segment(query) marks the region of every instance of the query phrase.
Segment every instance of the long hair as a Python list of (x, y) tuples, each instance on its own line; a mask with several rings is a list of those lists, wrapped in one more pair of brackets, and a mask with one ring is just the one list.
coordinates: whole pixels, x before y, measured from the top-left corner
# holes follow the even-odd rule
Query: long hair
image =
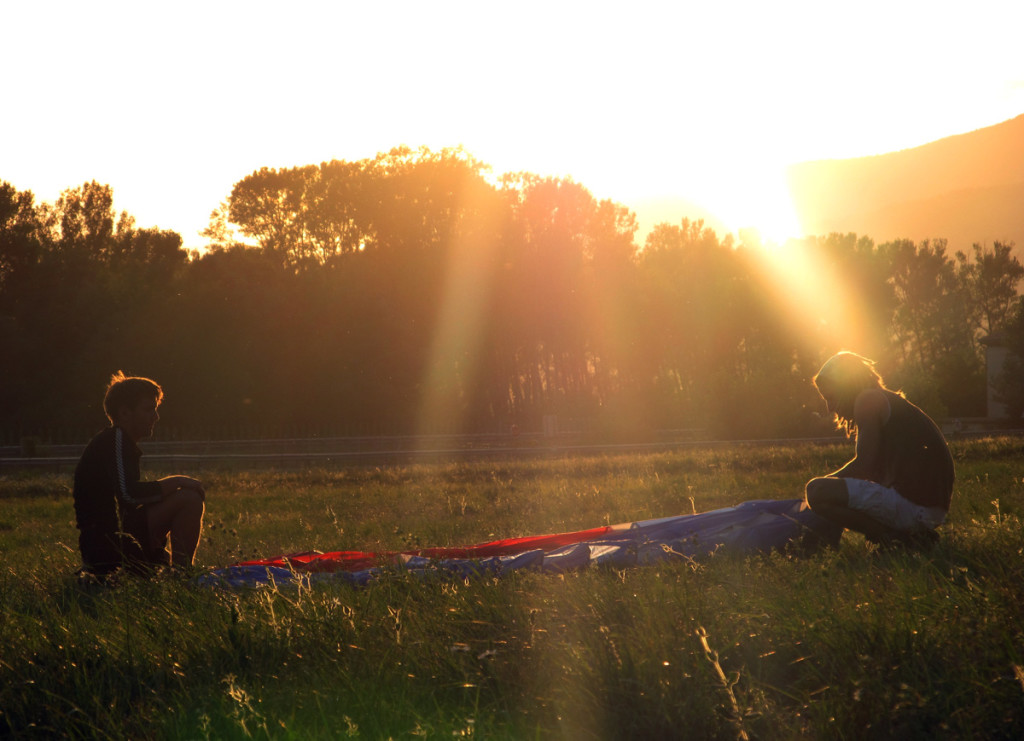
[(834, 403), (835, 422), (838, 429), (844, 430), (848, 437), (856, 432), (856, 425), (853, 412), (855, 400), (862, 391), (873, 388), (886, 389), (883, 380), (875, 369), (875, 362), (853, 352), (843, 351), (835, 355), (824, 363), (812, 380), (815, 387), (823, 397), (827, 394), (832, 396)]
[(114, 423), (120, 410), (126, 408), (132, 409), (142, 401), (153, 399), (159, 404), (163, 398), (162, 388), (154, 381), (147, 378), (126, 376), (121, 370), (111, 377), (103, 402), (104, 410), (109, 420)]

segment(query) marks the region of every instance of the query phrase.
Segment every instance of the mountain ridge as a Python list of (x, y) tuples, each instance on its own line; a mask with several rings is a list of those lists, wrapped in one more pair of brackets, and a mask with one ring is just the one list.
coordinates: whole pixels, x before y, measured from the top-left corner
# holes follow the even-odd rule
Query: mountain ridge
[(818, 235), (854, 232), (871, 238), (878, 243), (904, 238), (916, 240), (946, 238), (952, 250), (967, 250), (975, 243), (990, 246), (993, 241), (1014, 242), (1020, 252), (1024, 247), (1024, 114), (1004, 122), (914, 147), (866, 157), (803, 162), (790, 167), (786, 176), (797, 217), (805, 234)]

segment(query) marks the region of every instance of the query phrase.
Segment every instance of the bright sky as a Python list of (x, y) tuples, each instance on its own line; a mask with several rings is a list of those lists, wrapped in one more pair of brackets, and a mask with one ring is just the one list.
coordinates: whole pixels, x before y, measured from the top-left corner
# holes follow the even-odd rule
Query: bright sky
[(198, 233), (238, 180), (262, 166), (289, 167), (335, 159), (358, 160), (402, 144), (435, 148), (460, 145), (495, 169), (572, 177), (595, 194), (634, 207), (650, 198), (684, 198), (702, 204), (734, 229), (758, 226), (767, 237), (782, 238), (791, 227), (781, 168), (791, 162), (872, 154), (900, 149), (997, 123), (1024, 113), (1024, 56), (1019, 49), (1024, 3), (1009, 0), (972, 2), (867, 0), (854, 4), (796, 0), (576, 2), (322, 1), (181, 1), (174, 3), (36, 0), (3, 4), (0, 40), (5, 66), (0, 147), (0, 178), (51, 203), (65, 189), (93, 179), (113, 187), (116, 208), (134, 215), (139, 226), (178, 230), (188, 247), (203, 245)]

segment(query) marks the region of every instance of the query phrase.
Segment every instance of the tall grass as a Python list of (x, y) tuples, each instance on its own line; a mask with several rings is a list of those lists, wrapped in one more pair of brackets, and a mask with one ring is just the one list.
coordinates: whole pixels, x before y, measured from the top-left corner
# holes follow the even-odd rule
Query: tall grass
[[(742, 559), (722, 553), (700, 564), (681, 560), (629, 570), (592, 569), (556, 577), (530, 572), (456, 582), (393, 573), (366, 589), (343, 586), (223, 591), (172, 578), (126, 579), (105, 588), (82, 586), (71, 576), (77, 566), (68, 474), (5, 472), (0, 477), (0, 736), (83, 738), (561, 738), (1020, 738), (1024, 729), (1024, 562), (1022, 445), (1013, 437), (955, 443), (959, 480), (951, 516), (936, 550), (926, 553), (876, 551), (857, 536), (847, 535), (839, 549), (802, 559), (780, 554)], [(848, 446), (698, 450), (662, 454), (412, 466), (374, 469), (208, 470), (207, 531), (198, 559), (209, 566), (309, 549), (392, 549), (468, 543), (711, 509), (749, 499), (797, 497), (806, 478), (844, 463)]]

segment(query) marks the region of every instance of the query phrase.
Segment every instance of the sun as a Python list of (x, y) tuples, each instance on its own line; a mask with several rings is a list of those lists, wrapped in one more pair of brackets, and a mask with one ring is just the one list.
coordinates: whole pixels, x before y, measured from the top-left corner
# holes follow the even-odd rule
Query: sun
[(705, 181), (704, 198), (707, 208), (717, 215), (734, 234), (751, 230), (756, 231), (762, 242), (781, 245), (791, 239), (803, 236), (798, 217), (786, 183), (785, 166), (773, 163), (761, 164), (751, 164), (733, 178), (710, 178)]
[[(682, 218), (705, 218), (723, 239), (728, 233), (738, 238), (741, 233), (757, 232), (759, 243), (781, 244), (804, 235), (787, 183), (787, 169), (791, 163), (783, 159), (783, 154), (775, 151), (763, 152), (752, 146), (738, 146), (728, 141), (714, 141), (710, 135), (703, 138), (706, 148), (697, 155), (687, 156), (682, 163), (645, 157), (622, 162), (604, 158), (573, 173), (579, 182), (594, 189), (595, 195), (627, 204), (662, 203), (679, 205), (680, 213), (671, 213), (671, 205), (651, 212), (658, 220), (676, 223)], [(643, 224), (649, 229), (656, 224)]]

